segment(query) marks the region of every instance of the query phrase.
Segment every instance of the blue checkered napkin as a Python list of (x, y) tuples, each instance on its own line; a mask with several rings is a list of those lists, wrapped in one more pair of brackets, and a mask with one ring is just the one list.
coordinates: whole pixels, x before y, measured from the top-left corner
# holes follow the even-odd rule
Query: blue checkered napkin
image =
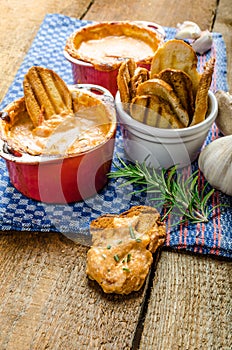
[[(29, 199), (18, 192), (10, 183), (4, 160), (0, 159), (0, 230), (49, 231), (61, 232), (70, 237), (75, 238), (80, 233), (88, 234), (89, 222), (104, 213), (119, 213), (135, 205), (144, 204), (153, 205), (144, 191), (142, 195), (132, 195), (133, 187), (131, 186), (120, 188), (121, 179), (116, 181), (110, 180), (107, 186), (95, 197), (74, 204), (58, 205), (40, 203)], [(45, 18), (28, 53), (15, 77), (14, 81), (1, 104), (1, 108), (5, 107), (8, 103), (23, 95), (22, 83), (24, 75), (31, 66), (38, 65), (53, 69), (69, 84), (73, 84), (71, 65), (63, 56), (63, 52), (67, 37), (78, 28), (87, 24), (89, 22), (54, 14), (49, 14)], [(231, 233), (232, 213), (230, 207), (222, 211), (216, 210), (214, 217), (208, 224), (194, 225), (186, 227), (168, 228), (166, 246), (176, 249), (182, 249), (205, 254), (214, 254), (226, 257), (232, 257), (232, 237)], [(209, 59), (210, 55), (215, 55), (217, 59), (214, 80), (212, 88), (227, 90), (226, 71), (226, 50), (221, 34), (213, 33), (214, 44), (213, 49), (199, 59), (199, 69), (201, 69), (205, 61)], [(114, 155), (115, 162), (117, 162), (117, 155), (126, 160), (124, 152), (120, 130), (118, 130)], [(231, 206), (231, 198), (217, 192), (213, 199), (214, 204), (221, 202), (226, 203)], [(167, 39), (173, 38), (175, 34), (175, 28), (165, 28)], [(210, 142), (216, 130), (211, 130), (206, 141)]]

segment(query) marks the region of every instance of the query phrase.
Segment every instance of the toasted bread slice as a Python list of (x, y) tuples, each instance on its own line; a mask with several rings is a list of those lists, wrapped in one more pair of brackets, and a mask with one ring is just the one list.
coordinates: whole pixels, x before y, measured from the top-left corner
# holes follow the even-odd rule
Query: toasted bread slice
[[(93, 246), (101, 246), (106, 247), (105, 243), (117, 244), (119, 237), (114, 235), (115, 234), (111, 231), (104, 230), (110, 228), (116, 229), (117, 233), (120, 234), (120, 230), (117, 229), (121, 227), (127, 227), (131, 224), (134, 228), (140, 235), (147, 234), (150, 236), (150, 241), (148, 247), (149, 250), (154, 253), (157, 248), (163, 244), (166, 236), (165, 225), (161, 220), (160, 214), (157, 209), (153, 207), (140, 205), (141, 206), (133, 206), (128, 210), (120, 214), (105, 214), (92, 221), (90, 225), (90, 230), (92, 237)], [(122, 233), (122, 239), (126, 241), (131, 239), (131, 236), (128, 230), (129, 236)]]
[(37, 66), (32, 66), (29, 70), (24, 79), (23, 84), (26, 105), (28, 113), (35, 127), (36, 126), (40, 125), (42, 120), (51, 118), (51, 116), (55, 114), (66, 113), (72, 113), (72, 100), (71, 93), (65, 83), (58, 74), (57, 74), (52, 70), (45, 68)]
[(137, 89), (137, 95), (141, 96), (144, 95), (155, 95), (160, 97), (164, 100), (168, 102), (171, 106), (173, 112), (177, 117), (184, 127), (187, 127), (189, 123), (189, 117), (187, 111), (183, 108), (180, 100), (176, 95), (173, 90), (171, 86), (163, 80), (154, 78), (140, 84)]
[(118, 72), (117, 79), (118, 90), (119, 90), (121, 101), (123, 103), (129, 103), (132, 99), (131, 82), (131, 78), (132, 78), (137, 67), (136, 63), (133, 59), (129, 59), (124, 62), (121, 65)]
[(192, 81), (190, 77), (184, 72), (180, 70), (170, 69), (165, 69), (160, 72), (156, 77), (162, 80), (163, 80), (171, 86), (174, 92), (180, 100), (183, 107), (187, 112), (191, 121), (194, 111), (194, 103), (192, 85)]
[(165, 224), (160, 221), (160, 215), (156, 209), (148, 206), (136, 206), (118, 215), (106, 214), (91, 222), (90, 229), (92, 236), (93, 245), (87, 253), (87, 267), (86, 272), (89, 278), (97, 281), (106, 293), (128, 294), (141, 288), (148, 274), (153, 260), (152, 255), (156, 250), (164, 244), (166, 236)]
[(197, 70), (197, 65), (198, 61), (197, 56), (195, 52), (190, 45), (186, 43), (182, 40), (173, 39), (166, 42), (160, 47), (158, 49), (155, 53), (152, 60), (151, 67), (151, 78), (152, 78), (163, 70), (169, 68), (183, 71), (188, 74), (192, 81), (193, 87), (193, 94), (195, 99), (196, 92), (198, 88), (200, 77), (200, 75)]
[(130, 84), (131, 90), (131, 100), (136, 96), (136, 92), (138, 85), (142, 83), (143, 82), (147, 81), (150, 77), (150, 72), (145, 68), (141, 67), (137, 67), (134, 72), (134, 74), (131, 78)]
[(158, 96), (154, 95), (155, 96), (149, 95), (151, 96), (136, 96), (132, 101), (130, 108), (130, 114), (132, 118), (138, 121), (146, 124), (150, 126), (162, 128), (183, 128), (184, 126), (179, 120), (176, 115), (172, 110), (171, 105), (165, 100)]
[(211, 83), (214, 70), (215, 63), (215, 59), (213, 56), (206, 64), (200, 80), (199, 85), (196, 96), (195, 105), (195, 110), (191, 124), (191, 126), (197, 124), (201, 122), (205, 119), (208, 108), (208, 92), (210, 88)]

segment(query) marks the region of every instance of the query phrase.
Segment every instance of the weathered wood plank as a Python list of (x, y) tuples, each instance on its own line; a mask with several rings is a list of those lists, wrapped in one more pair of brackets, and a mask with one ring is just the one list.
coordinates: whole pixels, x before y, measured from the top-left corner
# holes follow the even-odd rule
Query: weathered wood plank
[(214, 16), (217, 0), (207, 0), (203, 1), (199, 0), (194, 1), (190, 0), (183, 1), (157, 0), (150, 1), (128, 0), (120, 1), (122, 0), (115, 0), (113, 3), (107, 0), (95, 0), (86, 15), (84, 19), (101, 21), (106, 20), (142, 20), (153, 21), (165, 26), (170, 26), (175, 27), (178, 22), (182, 22), (186, 20), (196, 21), (203, 30), (211, 28), (211, 24)]
[(140, 345), (140, 349), (153, 350), (154, 348), (158, 350), (189, 349), (218, 349), (229, 350), (232, 344), (232, 321), (230, 313), (231, 308), (232, 288), (232, 276), (231, 271), (232, 267), (232, 263), (213, 259), (213, 258), (163, 251), (157, 267), (156, 274), (153, 283), (153, 287), (147, 312), (145, 319), (143, 332)]
[(227, 52), (227, 77), (229, 88), (230, 93), (232, 93), (232, 5), (231, 1), (225, 0), (220, 0), (219, 4), (215, 23), (213, 29), (214, 31), (222, 33), (224, 39), (226, 44)]
[(33, 2), (25, 0), (14, 0), (10, 1), (4, 0), (1, 3), (0, 39), (0, 64), (1, 68), (0, 73), (0, 102), (6, 93), (8, 88), (12, 82), (17, 71), (35, 36), (44, 17), (48, 13), (62, 13), (62, 14), (79, 18), (83, 17), (89, 6), (90, 0), (78, 0), (78, 2), (70, 0), (65, 1), (61, 0), (56, 1), (52, 0), (48, 1), (43, 0), (38, 2)]
[(94, 282), (89, 281), (85, 273), (87, 248), (79, 246), (61, 235), (52, 233), (48, 234), (24, 233), (18, 232), (0, 235), (0, 320), (0, 349), (8, 350), (49, 349), (54, 350), (66, 349), (70, 350), (89, 349), (131, 349), (134, 333), (137, 325), (145, 290), (143, 289), (129, 296), (106, 295)]

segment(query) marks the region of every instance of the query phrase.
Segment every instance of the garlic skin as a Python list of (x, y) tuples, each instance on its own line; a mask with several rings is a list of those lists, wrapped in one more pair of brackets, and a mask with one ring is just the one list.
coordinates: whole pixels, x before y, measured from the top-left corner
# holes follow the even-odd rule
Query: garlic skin
[(198, 160), (198, 164), (199, 168), (202, 172), (209, 183), (213, 188), (217, 189), (226, 194), (232, 196), (232, 135), (228, 135), (220, 138), (213, 141), (204, 148), (201, 152)]
[(218, 90), (215, 94), (216, 97), (218, 102), (218, 114), (216, 119), (215, 122), (217, 126), (223, 135), (231, 135), (232, 133), (232, 96), (229, 92), (221, 91), (223, 90)]
[(178, 30), (175, 37), (177, 39), (195, 39), (199, 38), (201, 34), (201, 30), (198, 25), (194, 22), (190, 21), (185, 21), (182, 23), (178, 23), (177, 26)]
[(207, 30), (201, 32), (201, 36), (197, 39), (191, 44), (192, 47), (195, 51), (197, 53), (201, 54), (201, 55), (208, 51), (210, 49), (211, 49), (213, 42), (212, 33)]

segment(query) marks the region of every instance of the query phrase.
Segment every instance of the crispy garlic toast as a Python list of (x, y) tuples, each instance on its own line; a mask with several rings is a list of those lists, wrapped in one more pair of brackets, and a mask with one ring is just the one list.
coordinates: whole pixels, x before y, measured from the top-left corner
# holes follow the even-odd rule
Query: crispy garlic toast
[(186, 127), (189, 123), (189, 119), (188, 114), (184, 108), (182, 106), (180, 100), (176, 94), (174, 92), (171, 86), (163, 80), (154, 78), (140, 84), (137, 89), (137, 96), (146, 95), (150, 96), (154, 95), (160, 97), (164, 100), (168, 102), (170, 105), (174, 115), (176, 114), (180, 122)]
[(117, 77), (117, 82), (118, 88), (120, 92), (121, 100), (124, 103), (130, 103), (133, 97), (132, 95), (131, 84), (131, 80), (134, 75), (137, 65), (133, 59), (129, 59), (126, 61), (120, 66), (119, 71)]
[(156, 95), (144, 95), (140, 96), (136, 96), (132, 101), (130, 105), (130, 113), (133, 118), (138, 121), (147, 124), (147, 125), (162, 128), (182, 128), (184, 127), (180, 120), (176, 116), (173, 112), (172, 108), (168, 101)]
[(192, 121), (190, 125), (194, 125), (199, 123), (204, 120), (208, 109), (208, 91), (210, 87), (212, 81), (212, 77), (214, 69), (215, 63), (215, 58), (212, 57), (206, 64), (200, 80), (199, 85), (196, 96), (195, 103), (195, 110)]
[(169, 68), (173, 69), (180, 70), (186, 73), (191, 79), (193, 87), (193, 93), (195, 98), (198, 87), (201, 75), (198, 73), (197, 68), (198, 59), (196, 53), (189, 44), (185, 43), (184, 41), (180, 40), (173, 39), (166, 42), (158, 49), (153, 57), (151, 65), (151, 79), (155, 75), (159, 73), (163, 70)]
[(50, 119), (52, 115), (56, 114), (65, 113), (72, 113), (72, 100), (71, 93), (65, 83), (60, 76), (56, 74), (53, 70), (37, 66), (32, 66), (24, 77), (23, 85), (26, 107), (29, 115), (35, 127), (39, 126), (44, 119)]
[(208, 91), (210, 87), (214, 70), (215, 59), (211, 58), (206, 64), (202, 73), (198, 73), (197, 68), (197, 56), (191, 46), (181, 40), (173, 40), (165, 42), (163, 46), (158, 48), (153, 58), (150, 71), (143, 70), (138, 68), (132, 59), (122, 63), (117, 77), (119, 90), (122, 103), (126, 103), (125, 109), (129, 112), (133, 118), (148, 125), (164, 128), (182, 128), (194, 125), (205, 119), (208, 107)]
[(157, 78), (162, 80), (169, 84), (172, 88), (174, 92), (179, 99), (183, 108), (187, 111), (190, 120), (191, 119), (192, 119), (194, 111), (194, 102), (192, 86), (192, 81), (190, 77), (184, 71), (167, 68), (163, 70), (158, 74), (153, 77)]
[(133, 59), (128, 59), (120, 66), (119, 71), (117, 76), (117, 80), (118, 88), (120, 92), (121, 100), (124, 103), (130, 103), (132, 99), (136, 96), (136, 91), (139, 84), (149, 79), (150, 75), (150, 73), (147, 69), (142, 67), (138, 67)]

